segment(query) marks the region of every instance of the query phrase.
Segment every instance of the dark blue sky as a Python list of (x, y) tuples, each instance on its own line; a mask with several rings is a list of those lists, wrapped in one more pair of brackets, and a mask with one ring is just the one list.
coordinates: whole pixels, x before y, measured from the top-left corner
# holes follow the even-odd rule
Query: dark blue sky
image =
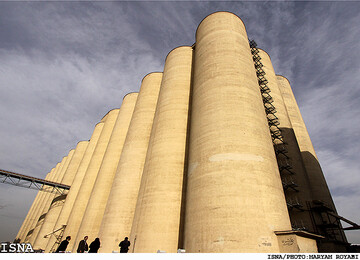
[[(43, 178), (80, 141), (89, 139), (95, 125), (111, 109), (120, 107), (123, 96), (129, 92), (138, 91), (143, 77), (151, 71), (162, 71), (166, 55), (175, 47), (194, 44), (196, 28), (203, 18), (214, 11), (229, 11), (238, 15), (245, 23), (249, 38), (257, 40), (258, 46), (270, 54), (276, 73), (286, 76), (290, 81), (340, 215), (360, 223), (360, 172), (360, 86), (360, 2), (352, 2), (155, 2), (141, 2), (0, 2), (0, 168)], [(0, 183), (0, 241), (13, 240), (37, 192)], [(360, 231), (346, 232), (350, 242), (360, 243)]]

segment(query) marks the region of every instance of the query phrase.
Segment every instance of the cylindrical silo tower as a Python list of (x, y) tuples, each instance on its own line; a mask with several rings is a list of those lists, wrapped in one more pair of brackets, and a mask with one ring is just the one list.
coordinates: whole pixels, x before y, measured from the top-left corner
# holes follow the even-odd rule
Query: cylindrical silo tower
[[(56, 195), (52, 201), (48, 212), (47, 213), (37, 239), (36, 244), (39, 249), (45, 250), (46, 246), (49, 241), (50, 236), (55, 236), (59, 233), (55, 233), (52, 235), (48, 235), (55, 230), (54, 228), (55, 224), (65, 202), (66, 198), (68, 192), (66, 191), (62, 194)], [(75, 176), (77, 170), (84, 153), (86, 146), (87, 148), (88, 141), (82, 141), (78, 143), (67, 168), (61, 181), (62, 184), (71, 186)], [(46, 239), (44, 236), (47, 234)], [(41, 234), (46, 234), (43, 236)]]
[(137, 99), (138, 93), (129, 93), (124, 98), (107, 148), (89, 200), (76, 238), (74, 236), (74, 246), (72, 251), (75, 252), (80, 241), (87, 235), (91, 241), (97, 237), (110, 191), (114, 178), (121, 153), (128, 129), (135, 105)]
[[(36, 196), (25, 218), (16, 236), (16, 239), (21, 239), (25, 231), (25, 229), (28, 223), (30, 218), (34, 211), (34, 209), (38, 203), (39, 202), (39, 198), (41, 193), (41, 191), (39, 191)], [(49, 174), (48, 172), (47, 177)]]
[[(295, 98), (288, 80), (282, 76), (277, 76), (278, 84), (283, 96), (284, 100), (299, 146), (302, 158), (310, 183), (312, 195), (312, 201), (307, 204), (314, 220), (314, 224), (317, 233), (318, 233), (326, 237), (318, 242), (319, 252), (346, 252), (346, 246), (347, 240), (341, 226), (340, 220), (326, 213), (328, 212), (337, 214), (336, 209), (318, 160), (310, 138)], [(326, 228), (328, 226), (331, 228)]]
[(155, 253), (158, 249), (171, 253), (176, 253), (179, 245), (179, 239), (183, 186), (183, 182), (187, 135), (188, 117), (192, 64), (192, 49), (189, 45), (173, 49), (167, 56), (153, 125), (138, 197), (130, 238), (133, 247), (131, 252), (142, 252)]
[[(16, 236), (16, 239), (22, 239), (20, 238), (24, 236), (23, 235), (25, 231), (26, 227), (28, 224), (32, 214), (33, 214), (37, 204), (39, 203), (39, 199), (42, 192), (43, 191), (39, 191), (36, 196), (25, 218)], [(46, 176), (45, 180), (48, 180), (50, 172)], [(19, 241), (23, 242), (21, 240)]]
[(64, 237), (71, 236), (72, 238), (68, 245), (68, 250), (72, 251), (71, 250), (74, 246), (74, 241), (76, 237), (88, 202), (102, 161), (111, 135), (117, 118), (119, 113), (119, 109), (114, 109), (109, 111), (101, 121), (104, 122), (104, 126), (97, 143), (95, 149), (84, 177), (73, 207), (66, 226), (64, 234)]
[[(50, 204), (54, 196), (54, 193), (47, 193), (44, 197), (43, 206), (41, 211), (40, 216), (37, 222), (32, 235), (29, 241), (33, 246), (33, 247), (45, 218), (47, 213), (50, 206)], [(54, 177), (53, 181), (55, 182), (59, 182), (61, 174), (66, 163), (68, 157), (66, 155), (62, 160), (57, 171), (55, 172), (54, 173)]]
[[(55, 230), (66, 227), (67, 222), (74, 204), (82, 182), (84, 177), (90, 161), (103, 128), (104, 124), (105, 123), (101, 122), (96, 125), (91, 137), (87, 146), (83, 157), (76, 173), (75, 177), (68, 194), (61, 212), (58, 217), (54, 228)], [(45, 252), (53, 252), (53, 250), (56, 250), (58, 245), (55, 237), (51, 236), (49, 241), (46, 247)]]
[(28, 223), (30, 218), (34, 211), (34, 209), (38, 203), (39, 201), (39, 196), (40, 198), (41, 191), (39, 191), (36, 196), (25, 218), (16, 236), (16, 239), (21, 239), (25, 231), (25, 229)]
[(244, 24), (235, 14), (224, 12), (218, 12), (207, 16), (197, 28), (194, 58), (194, 70), (188, 168), (185, 219), (185, 252), (280, 252), (278, 241), (274, 231), (291, 230), (285, 198), (261, 95)]
[(46, 253), (55, 251), (67, 235), (72, 237), (66, 250), (74, 252), (85, 235), (89, 244), (98, 236), (101, 242), (100, 253), (119, 252), (119, 242), (128, 236), (131, 243), (129, 252), (155, 253), (159, 250), (174, 254), (179, 248), (189, 253), (295, 253), (346, 252), (348, 244), (337, 212), (319, 162), (288, 80), (284, 77), (276, 75), (269, 55), (248, 40), (245, 26), (239, 17), (229, 12), (216, 12), (206, 17), (197, 28), (195, 45), (176, 47), (166, 56), (164, 72), (150, 73), (143, 78), (139, 92), (125, 95), (120, 109), (110, 110), (96, 126), (89, 141), (82, 141), (47, 174), (45, 180), (71, 186), (70, 190), (60, 195), (45, 189), (38, 192), (16, 237), (23, 243), (31, 243), (34, 249), (44, 249)]
[(131, 227), (135, 209), (142, 174), (152, 126), (162, 78), (162, 73), (150, 73), (143, 79), (132, 117), (119, 162), (100, 228), (98, 236), (102, 242), (100, 252), (110, 252), (119, 250), (118, 243), (126, 236), (130, 236)]
[[(42, 214), (44, 209), (44, 205), (47, 197), (49, 195), (48, 192), (44, 192), (42, 195), (42, 196), (39, 201), (39, 206), (36, 210), (35, 214), (34, 215), (34, 220), (33, 218), (30, 228), (29, 226), (29, 230), (24, 239), (24, 242), (30, 242), (30, 240), (33, 235), (35, 229), (37, 225), (39, 219)], [(55, 167), (54, 170), (49, 179), (51, 181), (55, 181), (56, 175), (56, 174), (59, 170), (61, 163), (60, 161)]]
[[(53, 200), (59, 196), (59, 194), (51, 194), (48, 199), (49, 200), (45, 203), (48, 204), (48, 205), (40, 228), (37, 237), (32, 244), (35, 249), (45, 249), (46, 243), (48, 239), (43, 237), (48, 234), (52, 231), (53, 225), (53, 220), (50, 213), (50, 218), (47, 218), (47, 216), (50, 212), (53, 207), (51, 206), (56, 206), (56, 201)], [(62, 169), (55, 182), (62, 183), (64, 177), (70, 164), (72, 158), (74, 154), (75, 150), (71, 150), (66, 158), (66, 160)], [(62, 198), (61, 196), (60, 199)]]
[[(298, 208), (291, 208), (289, 213), (293, 229), (305, 229), (311, 232), (315, 232), (310, 214), (306, 202), (311, 200), (311, 193), (310, 184), (302, 160), (300, 151), (286, 108), (271, 61), (269, 55), (264, 51), (259, 48), (259, 53), (265, 74), (265, 77), (268, 82), (267, 85), (271, 91), (270, 93), (273, 100), (273, 105), (276, 110), (275, 116), (278, 118), (279, 125), (276, 126), (281, 130), (282, 142), (279, 140), (274, 140), (277, 146), (276, 148), (278, 152), (277, 156), (286, 199), (289, 205), (297, 205)], [(268, 115), (269, 120), (274, 120), (274, 115)]]
[(277, 76), (278, 83), (283, 95), (284, 100), (293, 126), (294, 131), (296, 135), (303, 158), (303, 161), (311, 183), (312, 191), (313, 195), (316, 199), (324, 201), (333, 207), (334, 207), (334, 204), (319, 163), (309, 135), (302, 117), (298, 106), (295, 98), (291, 89), (289, 82), (285, 77), (281, 76)]
[[(44, 191), (40, 190), (37, 195), (27, 215), (19, 232), (17, 236), (18, 237), (22, 243), (25, 238), (25, 234), (26, 235), (30, 228), (29, 226), (30, 226), (34, 219), (34, 215), (36, 211), (36, 210), (39, 206), (41, 200), (42, 194), (43, 196)], [(45, 180), (50, 180), (50, 177), (55, 169), (54, 167), (50, 172), (46, 175)]]

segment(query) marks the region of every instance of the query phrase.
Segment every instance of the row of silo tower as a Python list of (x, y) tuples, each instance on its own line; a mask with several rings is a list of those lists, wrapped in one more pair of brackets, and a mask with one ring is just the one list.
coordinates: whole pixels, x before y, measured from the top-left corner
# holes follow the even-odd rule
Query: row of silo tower
[[(191, 252), (335, 252), (344, 250), (346, 242), (340, 223), (336, 221), (337, 229), (330, 232), (324, 227), (325, 221), (334, 222), (326, 211), (337, 213), (288, 80), (275, 74), (269, 55), (264, 50), (256, 49), (256, 54), (250, 47), (244, 24), (236, 15), (226, 12), (217, 12), (206, 17), (200, 24), (196, 32), (196, 43), (192, 46), (183, 46), (173, 49), (166, 58), (163, 72), (150, 73), (143, 78), (139, 93), (131, 93), (125, 96), (120, 109), (110, 110), (96, 126), (89, 141), (82, 141), (49, 172), (45, 179), (72, 186), (67, 194), (59, 196), (41, 191), (37, 195), (20, 229), (17, 237), (23, 241), (32, 243), (34, 248), (51, 252), (55, 250), (60, 240), (68, 236), (72, 237), (67, 249), (75, 253), (78, 243), (87, 235), (90, 242), (99, 236), (101, 243), (100, 252), (111, 252), (119, 250), (118, 244), (127, 236), (131, 241), (130, 252), (176, 252), (179, 248)], [(265, 105), (265, 98), (275, 108), (270, 111), (278, 123), (274, 124), (281, 133), (281, 144), (286, 147), (281, 156), (274, 147), (281, 145), (273, 137), (268, 110)], [(266, 77), (266, 91), (259, 87), (259, 77)]]

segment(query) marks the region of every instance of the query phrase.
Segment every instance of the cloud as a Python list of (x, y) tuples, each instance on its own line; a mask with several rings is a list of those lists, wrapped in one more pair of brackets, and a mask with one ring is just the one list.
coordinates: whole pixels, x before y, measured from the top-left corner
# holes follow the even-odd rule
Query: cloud
[[(355, 185), (360, 183), (357, 172), (359, 168), (360, 126), (359, 107), (359, 77), (360, 45), (358, 41), (360, 18), (359, 9), (360, 3), (318, 2), (197, 2), (30, 2), (0, 2), (0, 120), (2, 124), (0, 131), (0, 168), (43, 178), (79, 141), (89, 139), (95, 125), (111, 109), (120, 107), (123, 96), (129, 92), (138, 91), (143, 77), (151, 71), (162, 71), (166, 54), (179, 45), (192, 45), (195, 41), (195, 30), (204, 17), (215, 11), (230, 11), (238, 15), (244, 21), (249, 37), (256, 40), (259, 46), (270, 54), (276, 73), (286, 76), (290, 81), (338, 209), (339, 213), (355, 221), (360, 213), (360, 209), (352, 203), (360, 198)], [(32, 202), (31, 197), (15, 188), (18, 195), (27, 200), (27, 205), (21, 203), (22, 213), (13, 211), (7, 215), (26, 215), (26, 209)], [(4, 197), (12, 188), (1, 188), (0, 196)], [(351, 235), (351, 240), (360, 243), (360, 235)], [(19, 201), (10, 200), (9, 205), (19, 205)], [(14, 222), (11, 226), (15, 229), (22, 225)]]
[[(26, 169), (16, 164), (17, 159), (8, 154), (5, 149), (1, 151), (3, 160), (8, 163), (10, 169), (17, 169), (28, 174), (38, 176), (45, 175), (44, 168), (50, 170), (52, 166), (70, 150), (76, 146), (77, 141), (89, 138), (94, 126), (108, 111), (121, 105), (122, 97), (127, 93), (139, 90), (142, 77), (152, 70), (161, 70), (161, 59), (150, 52), (149, 45), (141, 40), (139, 36), (135, 34), (126, 33), (128, 24), (117, 20), (117, 24), (113, 24), (106, 17), (115, 17), (107, 12), (96, 13), (97, 7), (79, 13), (84, 17), (75, 17), (73, 13), (68, 14), (64, 8), (58, 9), (58, 5), (45, 5), (46, 7), (33, 10), (33, 15), (28, 14), (29, 10), (22, 8), (23, 17), (33, 17), (27, 24), (22, 20), (16, 21), (24, 26), (24, 31), (31, 31), (34, 38), (38, 39), (39, 44), (32, 47), (19, 47), (15, 49), (0, 49), (1, 64), (0, 69), (2, 76), (0, 80), (2, 87), (0, 91), (2, 105), (8, 109), (0, 111), (0, 118), (7, 123), (5, 128), (1, 130), (2, 136), (10, 136), (3, 140), (3, 147), (11, 149), (10, 144), (15, 147), (32, 161), (32, 169)], [(65, 146), (60, 144), (69, 144)]]

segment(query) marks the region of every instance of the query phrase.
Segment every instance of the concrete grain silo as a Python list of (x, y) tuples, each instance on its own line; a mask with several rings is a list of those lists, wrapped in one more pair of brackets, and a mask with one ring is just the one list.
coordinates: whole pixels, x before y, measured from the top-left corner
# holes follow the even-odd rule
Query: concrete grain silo
[(40, 248), (52, 253), (66, 236), (72, 237), (66, 250), (76, 252), (79, 242), (87, 235), (89, 244), (98, 236), (101, 242), (100, 253), (118, 252), (120, 241), (129, 236), (131, 245), (128, 251), (154, 253), (159, 250), (173, 253), (180, 249), (193, 253), (232, 252), (281, 253), (345, 252), (348, 244), (338, 216), (318, 160), (288, 80), (284, 76), (276, 76), (269, 54), (256, 47), (256, 43), (248, 40), (245, 26), (240, 18), (230, 12), (217, 12), (206, 17), (198, 26), (194, 46), (182, 46), (171, 50), (165, 60), (164, 72), (150, 73), (143, 78), (139, 93), (126, 94), (120, 109), (111, 110), (96, 126), (89, 141), (81, 142), (46, 176), (47, 180), (72, 186), (69, 191), (61, 196), (41, 191), (37, 195), (18, 233), (22, 241), (30, 241), (36, 249)]
[[(55, 230), (54, 228), (58, 217), (62, 209), (66, 199), (67, 192), (62, 193), (64, 194), (56, 195), (54, 198), (47, 213), (37, 239), (34, 244), (34, 247), (36, 244), (36, 249), (40, 249), (45, 250), (47, 244), (49, 240), (49, 234)], [(70, 161), (62, 179), (60, 184), (71, 186), (80, 163), (83, 156), (86, 148), (88, 144), (88, 141), (80, 141), (77, 145), (72, 155), (69, 153), (71, 157)]]
[[(39, 232), (36, 238), (33, 243), (33, 247), (36, 249), (43, 249), (46, 245), (47, 240), (44, 236), (51, 232), (53, 227), (54, 222), (54, 218), (56, 218), (58, 207), (57, 208), (58, 203), (56, 202), (62, 203), (60, 202), (65, 200), (63, 195), (49, 193), (50, 197), (46, 200), (50, 201), (49, 207), (44, 211), (45, 213)], [(58, 175), (56, 182), (63, 183), (63, 179), (66, 178), (66, 173), (71, 161), (74, 154), (75, 150), (71, 150), (68, 155), (64, 164), (62, 168), (60, 173)]]
[[(35, 230), (39, 223), (40, 219), (42, 219), (44, 211), (48, 209), (49, 205), (46, 205), (47, 200), (51, 194), (47, 193), (44, 193), (41, 199), (39, 207), (36, 212), (34, 216), (34, 220), (32, 224), (32, 226), (24, 241), (25, 242), (29, 242), (33, 244), (33, 243), (36, 238), (37, 232), (36, 234)], [(54, 171), (52, 175), (49, 179), (54, 182), (55, 182), (58, 173), (62, 163), (63, 163), (64, 157), (61, 162), (57, 164)], [(39, 231), (39, 228), (36, 230)]]
[[(45, 203), (45, 207), (43, 215), (44, 216), (41, 221), (42, 222), (39, 226), (39, 230), (36, 239), (32, 242), (34, 249), (43, 249), (46, 245), (46, 241), (47, 239), (43, 237), (50, 232), (51, 232), (53, 227), (52, 225), (52, 221), (51, 214), (50, 215), (50, 220), (49, 218), (47, 222), (47, 216), (50, 211), (52, 208), (52, 202), (53, 204), (55, 198), (58, 197), (58, 194), (49, 193), (50, 196), (48, 197), (46, 202)], [(63, 166), (60, 166), (59, 171), (60, 171), (56, 179), (55, 178), (55, 182), (60, 183), (62, 183), (64, 177), (72, 158), (75, 151), (73, 148), (65, 158), (65, 160)]]
[(183, 185), (184, 168), (186, 153), (186, 147), (190, 91), (192, 64), (192, 49), (189, 45), (174, 49), (170, 52), (166, 59), (154, 121), (152, 128), (139, 194), (130, 237), (131, 244), (133, 243), (132, 252), (155, 252), (159, 249), (169, 252), (175, 253), (179, 247), (179, 238)]
[(284, 100), (299, 146), (303, 162), (309, 179), (312, 195), (312, 199), (306, 203), (314, 222), (314, 232), (323, 235), (326, 239), (318, 240), (319, 252), (343, 252), (348, 243), (341, 225), (339, 218), (334, 217), (334, 213), (337, 216), (337, 212), (320, 165), (300, 111), (288, 80), (284, 76), (277, 76), (278, 84), (282, 93)]
[(275, 122), (274, 117), (278, 119), (278, 125), (276, 125), (281, 132), (282, 140), (276, 140), (275, 143), (280, 172), (288, 205), (295, 205), (300, 208), (293, 207), (289, 212), (293, 229), (305, 229), (311, 232), (315, 232), (306, 202), (311, 200), (311, 190), (309, 180), (303, 164), (300, 151), (286, 108), (270, 58), (268, 54), (263, 50), (259, 50), (259, 54), (263, 67), (270, 92), (276, 112), (275, 115), (269, 115), (269, 121)]
[[(32, 234), (40, 216), (41, 216), (44, 206), (45, 199), (48, 194), (47, 192), (43, 192), (42, 196), (40, 197), (39, 204), (35, 212), (34, 213), (33, 219), (31, 224), (29, 227), (29, 232), (24, 239), (24, 241), (29, 241), (30, 235), (29, 233), (31, 232), (31, 234)], [(51, 174), (49, 178), (49, 181), (54, 181), (55, 174), (57, 171), (60, 165), (60, 163), (56, 163), (58, 164), (54, 167), (54, 171)]]
[[(24, 241), (26, 235), (30, 229), (33, 222), (35, 213), (41, 204), (40, 202), (45, 191), (39, 191), (25, 219), (22, 226), (17, 235), (17, 238), (21, 240), (19, 241)], [(46, 175), (45, 180), (49, 181), (55, 168), (54, 168)]]
[(187, 179), (185, 230), (185, 247), (187, 252), (280, 252), (277, 237), (274, 231), (291, 230), (290, 222), (276, 159), (267, 121), (244, 25), (238, 17), (229, 13), (219, 12), (206, 17), (199, 26), (196, 33), (196, 43), (194, 57), (194, 70), (188, 168)]
[[(102, 131), (104, 124), (103, 122), (99, 122), (95, 127), (91, 137), (87, 146), (83, 157), (77, 170), (74, 180), (68, 193), (63, 207), (59, 215), (55, 225), (54, 230), (59, 230), (57, 229), (63, 228), (62, 233), (66, 225), (74, 204), (80, 188), (87, 169), (91, 159), (97, 143), (100, 135)], [(57, 249), (58, 244), (56, 244), (56, 240), (55, 236), (51, 236), (49, 240), (45, 249), (45, 252), (51, 252)]]
[(93, 241), (97, 237), (110, 191), (123, 146), (132, 116), (135, 105), (137, 99), (138, 93), (130, 93), (124, 97), (119, 113), (112, 133), (100, 168), (88, 203), (78, 232), (77, 237), (73, 237), (75, 242), (72, 251), (75, 252), (79, 243), (84, 237), (85, 235), (89, 237), (89, 241)]
[(144, 165), (152, 126), (162, 78), (162, 73), (150, 73), (143, 78), (139, 93), (126, 137), (117, 169), (98, 235), (102, 244), (99, 252), (111, 252), (118, 249), (119, 242), (126, 236), (130, 236), (132, 222), (133, 218)]
[(104, 122), (104, 126), (100, 135), (91, 159), (87, 169), (77, 196), (66, 226), (64, 233), (64, 237), (69, 236), (73, 238), (70, 242), (68, 246), (69, 251), (74, 245), (74, 241), (76, 237), (81, 224), (82, 219), (88, 202), (102, 161), (110, 138), (117, 118), (119, 113), (119, 109), (115, 109), (108, 112), (104, 117), (101, 122)]

